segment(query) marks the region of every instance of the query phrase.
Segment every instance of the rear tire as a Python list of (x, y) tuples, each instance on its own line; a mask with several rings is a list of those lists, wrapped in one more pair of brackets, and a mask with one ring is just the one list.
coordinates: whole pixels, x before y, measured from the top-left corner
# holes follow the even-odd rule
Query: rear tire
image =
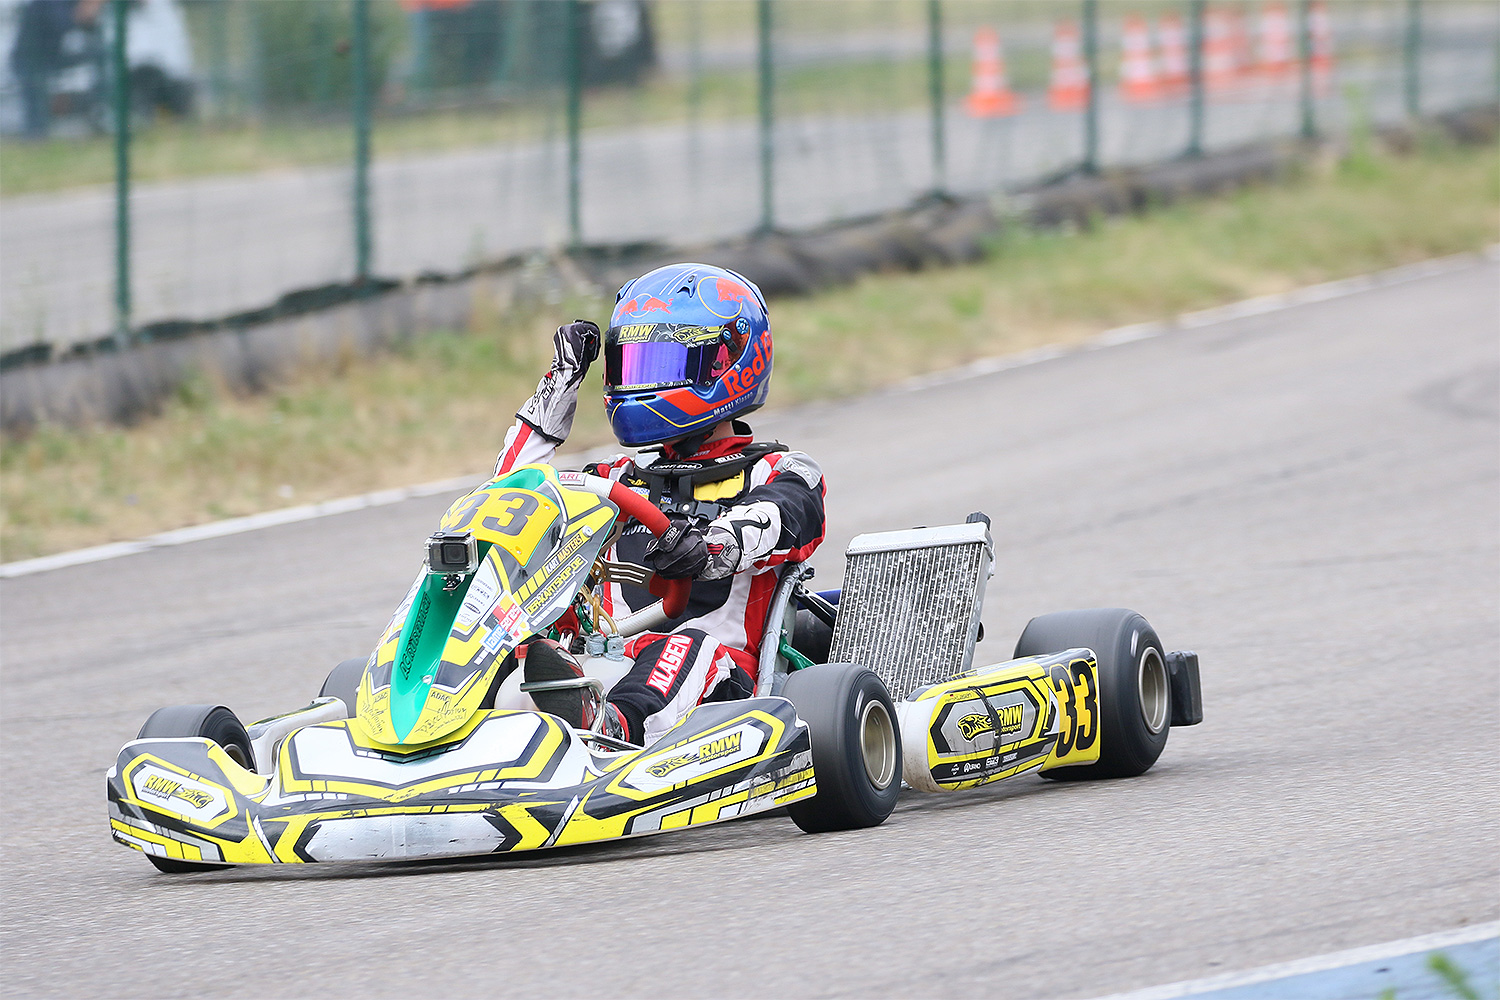
[(1163, 647), (1155, 631), (1141, 615), (1127, 609), (1091, 609), (1052, 613), (1031, 619), (1014, 648), (1016, 658), (1053, 653), (1076, 647), (1089, 647), (1096, 655), (1099, 675), (1100, 759), (1094, 764), (1058, 768), (1041, 773), (1043, 777), (1057, 781), (1136, 776), (1148, 770), (1160, 756), (1169, 735), (1171, 712), (1170, 686)]
[(791, 646), (814, 663), (821, 664), (827, 662), (829, 658), (833, 629), (807, 610), (797, 610), (795, 618), (795, 625)]
[(881, 824), (893, 811), (901, 786), (901, 740), (894, 706), (883, 682), (872, 670), (854, 664), (820, 664), (789, 674), (782, 695), (794, 704), (798, 715), (809, 728), (817, 787), (816, 796), (787, 806), (791, 817), (802, 830), (810, 833), (871, 827)]
[(356, 711), (357, 695), (367, 660), (364, 656), (343, 660), (331, 670), (319, 692), (319, 697), (333, 696), (339, 698), (346, 708), (346, 717), (353, 718)]
[[(254, 770), (254, 758), (250, 740), (244, 726), (233, 712), (226, 707), (213, 705), (188, 705), (160, 708), (148, 718), (139, 731), (137, 739), (195, 737), (208, 739), (220, 746), (237, 763), (249, 770)], [(160, 871), (173, 874), (188, 873), (222, 869), (230, 866), (220, 864), (191, 862), (148, 854), (147, 859)]]

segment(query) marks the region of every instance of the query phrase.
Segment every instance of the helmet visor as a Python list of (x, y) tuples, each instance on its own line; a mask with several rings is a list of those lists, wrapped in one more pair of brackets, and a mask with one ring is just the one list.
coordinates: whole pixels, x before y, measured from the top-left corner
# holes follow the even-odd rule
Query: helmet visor
[(708, 388), (736, 359), (737, 355), (724, 330), (680, 327), (674, 324), (660, 324), (643, 329), (639, 326), (628, 326), (609, 329), (604, 347), (606, 387), (612, 390), (661, 389), (691, 385)]

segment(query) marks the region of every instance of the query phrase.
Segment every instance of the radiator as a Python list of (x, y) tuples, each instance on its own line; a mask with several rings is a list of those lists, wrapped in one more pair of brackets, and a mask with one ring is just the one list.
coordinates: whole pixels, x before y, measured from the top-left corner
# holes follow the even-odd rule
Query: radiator
[(846, 550), (846, 568), (829, 660), (866, 665), (882, 677), (894, 699), (903, 699), (913, 690), (948, 679), (969, 669), (977, 639), (986, 584), (993, 571), (993, 544), (985, 521), (964, 524), (857, 535)]

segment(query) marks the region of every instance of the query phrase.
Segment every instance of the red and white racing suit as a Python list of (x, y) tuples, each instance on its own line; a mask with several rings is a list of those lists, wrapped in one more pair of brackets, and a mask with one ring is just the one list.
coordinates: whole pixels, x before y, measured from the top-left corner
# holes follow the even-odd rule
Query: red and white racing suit
[[(620, 481), (665, 507), (691, 506), (705, 529), (711, 524), (735, 533), (742, 552), (731, 576), (718, 580), (694, 580), (687, 610), (666, 632), (641, 634), (626, 645), (635, 665), (612, 689), (608, 701), (618, 709), (630, 740), (649, 744), (699, 703), (748, 697), (753, 694), (765, 616), (783, 563), (807, 559), (825, 537), (824, 488), (821, 470), (811, 458), (798, 452), (768, 450), (733, 477), (693, 487), (693, 498), (673, 496), (670, 485), (660, 496), (662, 479), (652, 477), (653, 466), (722, 462), (759, 451), (748, 425), (735, 420), (734, 434), (705, 444), (692, 455), (663, 454), (650, 456), (654, 462), (637, 467), (633, 458), (624, 455), (584, 468), (585, 472)], [(526, 418), (539, 401), (534, 396), (507, 435), (495, 472), (499, 476), (523, 464), (550, 464), (560, 441)], [(612, 582), (605, 584), (602, 606), (613, 617), (620, 617), (656, 601), (645, 588)], [(644, 526), (631, 519), (605, 559), (645, 567), (644, 553), (651, 536)], [(564, 436), (571, 425), (571, 410), (566, 421), (555, 421)]]

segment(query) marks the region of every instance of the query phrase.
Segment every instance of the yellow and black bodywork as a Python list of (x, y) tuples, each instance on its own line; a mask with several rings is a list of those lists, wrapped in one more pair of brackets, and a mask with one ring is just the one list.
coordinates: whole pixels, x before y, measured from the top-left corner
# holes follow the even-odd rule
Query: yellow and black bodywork
[(596, 754), (562, 722), (539, 712), (479, 712), (444, 746), (400, 754), (370, 740), (356, 719), (305, 726), (281, 742), (275, 774), (265, 777), (242, 767), (207, 739), (140, 740), (126, 744), (108, 778), (111, 832), (119, 843), (167, 858), (211, 864), (277, 864), (281, 862), (378, 861), (511, 852), (641, 835), (715, 822), (788, 804), (816, 793), (807, 730), (784, 699), (755, 699), (700, 706), (652, 746), (632, 753)]
[(702, 705), (650, 747), (629, 753), (595, 753), (564, 723), (540, 712), (478, 712), (442, 747), (400, 753), (368, 739), (357, 719), (316, 724), (296, 730), (281, 743), (273, 775), (261, 776), (239, 765), (207, 739), (138, 740), (124, 746), (107, 780), (113, 838), (143, 851), (183, 861), (228, 864), (393, 860), (510, 852), (620, 838), (715, 822), (791, 803), (815, 794), (809, 737), (789, 702), (770, 698)]
[(353, 712), (371, 742), (388, 747), (422, 746), (444, 740), (471, 720), (493, 690), (503, 661), (518, 644), (543, 631), (568, 610), (609, 536), (619, 512), (609, 501), (589, 491), (564, 485), (550, 466), (523, 466), (455, 501), (439, 524), (442, 531), (472, 533), (479, 551), (479, 567), (459, 587), (442, 575), (422, 571), (393, 615), (365, 670)]
[(903, 778), (910, 787), (925, 791), (948, 791), (975, 787), (1027, 772), (1096, 762), (1099, 758), (1099, 680), (1095, 654), (1087, 649), (1074, 649), (1044, 656), (1028, 657), (976, 669), (950, 680), (914, 691), (896, 706), (903, 735)]
[(600, 752), (563, 722), (543, 713), (492, 709), (503, 663), (515, 646), (544, 631), (570, 608), (612, 532), (620, 508), (575, 478), (564, 481), (550, 466), (524, 466), (477, 489), (453, 503), (439, 525), (443, 533), (472, 533), (479, 559), (471, 574), (420, 572), (365, 665), (351, 717), (329, 722), (319, 703), (309, 707), (308, 725), (290, 730), (261, 774), (237, 763), (224, 749), (205, 738), (139, 739), (124, 746), (106, 781), (114, 839), (151, 854), (186, 862), (259, 863), (367, 860), (483, 854), (582, 843), (701, 824), (787, 804), (815, 794), (809, 736), (789, 702), (774, 697), (700, 706), (649, 748)]
[[(866, 777), (890, 790), (897, 759), (906, 786), (929, 793), (965, 789), (1028, 773), (1101, 761), (1100, 665), (1094, 649), (1074, 648), (973, 669), (915, 690), (893, 704), (896, 725), (871, 702), (851, 701), (859, 726), (829, 744), (832, 713), (809, 729), (790, 700), (771, 696), (788, 666), (814, 666), (792, 648), (781, 624), (803, 573), (782, 577), (763, 638), (760, 697), (700, 705), (649, 747), (627, 749), (541, 712), (495, 709), (506, 658), (519, 644), (546, 631), (603, 578), (596, 564), (625, 508), (644, 523), (665, 519), (626, 484), (526, 465), (459, 498), (443, 516), (437, 541), (462, 538), (462, 573), (440, 553), (420, 572), (363, 667), (356, 692), (321, 699), (300, 712), (259, 723), (249, 768), (207, 737), (143, 738), (124, 745), (106, 779), (113, 838), (168, 863), (245, 864), (388, 860), (489, 854), (587, 843), (699, 825), (814, 799), (814, 749), (859, 747)], [(824, 774), (825, 798), (793, 808), (793, 816), (837, 799), (845, 779), (837, 768)], [(874, 823), (882, 821), (896, 801), (891, 794)], [(870, 675), (864, 667), (833, 663), (833, 667)], [(1196, 656), (1189, 656), (1196, 705)], [(1184, 709), (1182, 725), (1202, 717)]]

